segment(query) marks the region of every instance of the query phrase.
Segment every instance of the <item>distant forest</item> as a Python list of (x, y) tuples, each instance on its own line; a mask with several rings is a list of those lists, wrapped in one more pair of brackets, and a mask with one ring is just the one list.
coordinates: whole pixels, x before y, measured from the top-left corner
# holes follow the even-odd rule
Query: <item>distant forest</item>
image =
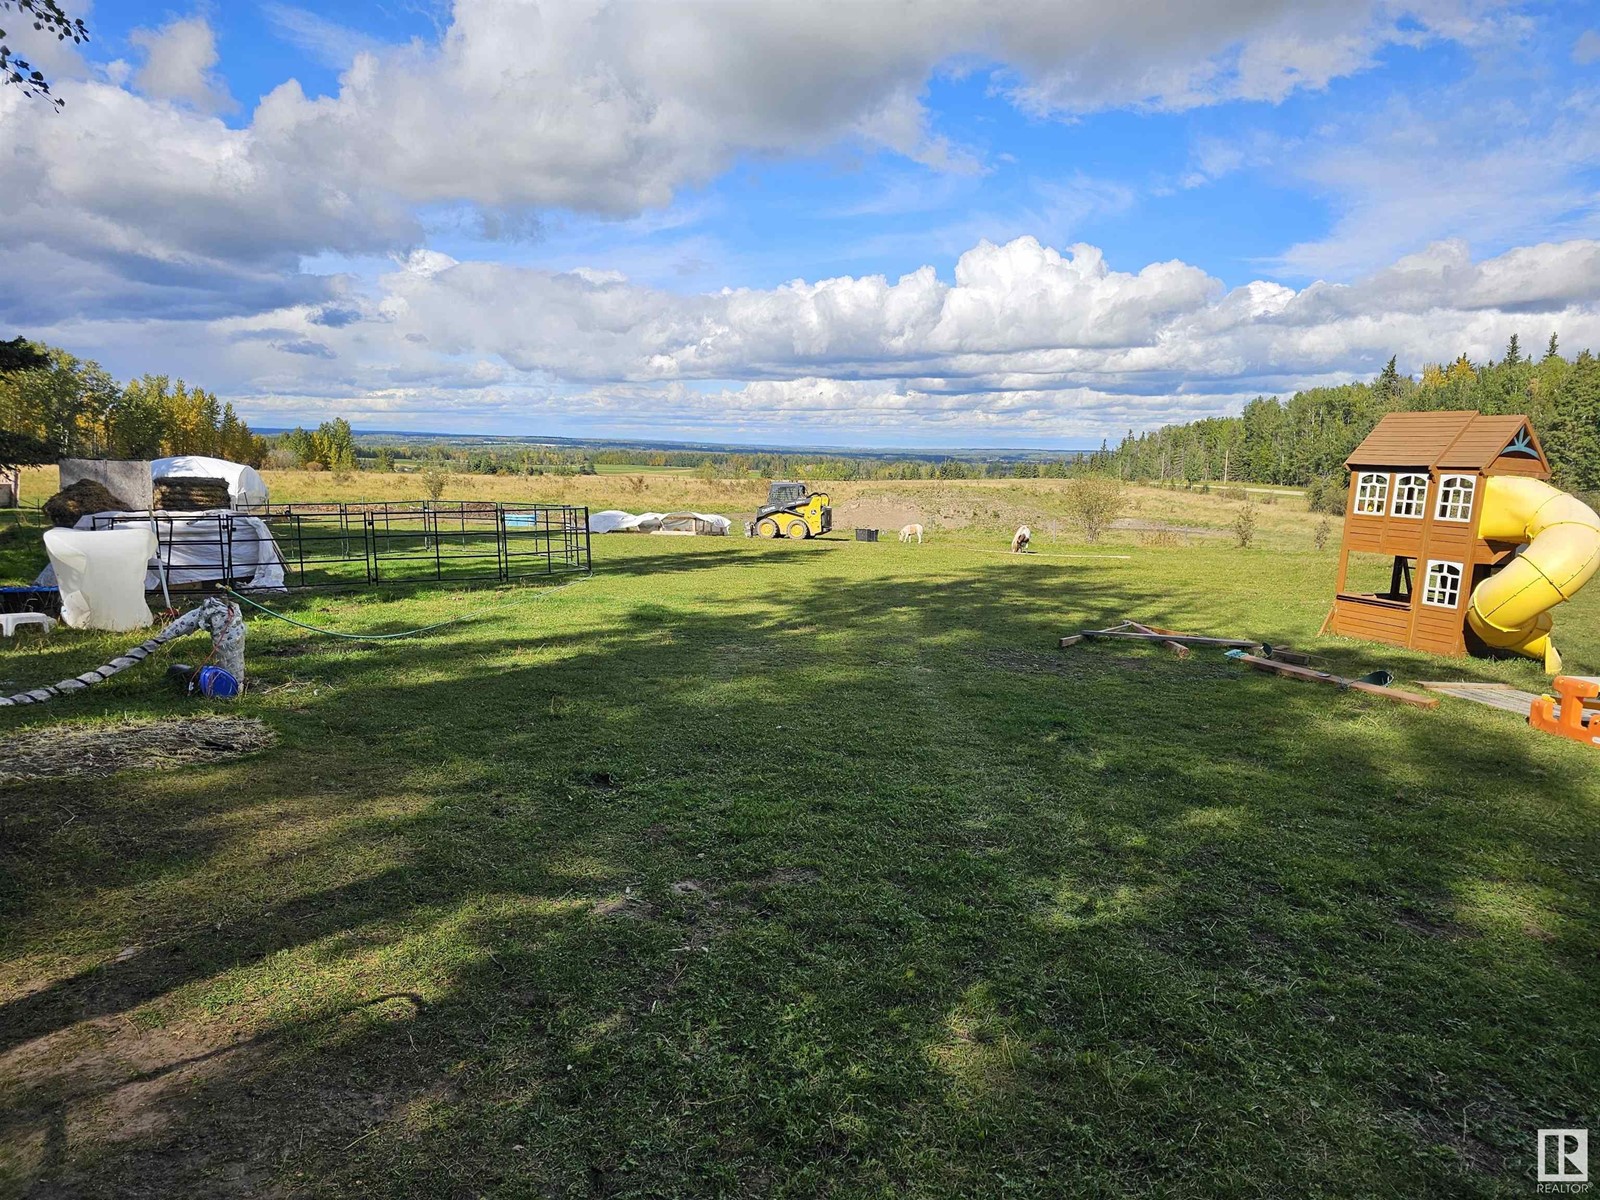
[[(1076, 471), (1080, 461), (1076, 455), (1015, 461), (987, 461), (974, 457), (914, 458), (834, 455), (822, 452), (608, 449), (525, 446), (464, 447), (443, 441), (399, 445), (381, 442), (369, 435), (355, 448), (356, 466), (363, 470), (404, 471), (436, 469), (474, 474), (545, 475), (583, 475), (637, 468), (642, 471), (669, 469), (689, 472), (700, 479), (799, 479), (814, 481), (1018, 478), (1064, 478)], [(307, 436), (298, 430), (279, 437), (267, 459), (270, 466), (310, 466), (304, 452), (288, 444), (289, 437)]]
[(61, 349), (18, 338), (0, 342), (0, 463), (7, 467), (52, 463), (63, 457), (140, 459), (183, 454), (212, 455), (257, 465), (267, 453), (267, 442), (249, 428), (230, 405), (204, 389), (164, 375), (147, 375), (122, 385), (94, 361), (80, 359)]
[(1554, 334), (1542, 358), (1527, 357), (1513, 335), (1502, 360), (1475, 365), (1463, 355), (1447, 365), (1427, 365), (1420, 380), (1398, 374), (1394, 357), (1374, 381), (1302, 391), (1285, 401), (1263, 396), (1249, 403), (1238, 417), (1205, 419), (1137, 435), (1130, 432), (1119, 445), (1088, 455), (1088, 468), (1132, 480), (1195, 482), (1216, 480), (1294, 485), (1334, 482), (1343, 496), (1345, 458), (1386, 413), (1397, 411), (1474, 410), (1487, 414), (1525, 414), (1530, 418), (1560, 484), (1573, 491), (1600, 491), (1600, 363), (1588, 349), (1570, 361), (1561, 355)]

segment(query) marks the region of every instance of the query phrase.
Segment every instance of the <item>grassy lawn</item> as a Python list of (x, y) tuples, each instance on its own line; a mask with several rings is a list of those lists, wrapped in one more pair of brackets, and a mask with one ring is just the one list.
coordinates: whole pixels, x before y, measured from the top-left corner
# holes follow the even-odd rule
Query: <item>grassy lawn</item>
[[(559, 588), (294, 598), (283, 610), (341, 631), (396, 631), (483, 609), (484, 617), (406, 642), (342, 643), (265, 619), (250, 621), (251, 692), (229, 711), (267, 721), (278, 744), (245, 760), (0, 788), (0, 1192), (37, 1195), (964, 1196), (1522, 1196), (1531, 1191), (1535, 1128), (1595, 1125), (1600, 1105), (1600, 757), (1493, 711), (1450, 700), (1430, 713), (1242, 671), (1223, 658), (1105, 644), (1055, 650), (1060, 634), (1133, 617), (1176, 628), (1294, 642), (1337, 671), (1542, 683), (1534, 663), (1453, 661), (1315, 635), (1330, 599), (1335, 554), (1310, 548), (1311, 516), (1264, 507), (1261, 546), (1151, 545), (1136, 531), (1096, 548), (1048, 534), (1022, 559), (978, 522), (923, 545), (597, 537), (595, 577)], [(160, 663), (204, 654), (197, 638), (79, 698), (0, 714), (0, 730), (196, 711), (164, 688)], [(84, 670), (133, 639), (65, 632), (0, 648), (0, 677), (26, 687)], [(1600, 585), (1556, 618), (1571, 671), (1600, 672)], [(1140, 494), (1144, 513), (1224, 529), (1236, 504)], [(710, 509), (738, 514), (758, 486), (731, 485)]]

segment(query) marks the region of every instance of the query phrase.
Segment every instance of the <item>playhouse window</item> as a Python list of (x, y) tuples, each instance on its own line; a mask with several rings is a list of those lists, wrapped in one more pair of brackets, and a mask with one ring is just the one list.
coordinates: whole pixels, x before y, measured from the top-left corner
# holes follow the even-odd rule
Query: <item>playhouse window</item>
[(1398, 517), (1420, 519), (1424, 516), (1429, 479), (1427, 475), (1406, 474), (1397, 476), (1395, 483), (1395, 493), (1391, 511), (1391, 516)]
[(1452, 609), (1458, 607), (1463, 569), (1461, 564), (1443, 561), (1429, 561), (1422, 594), (1423, 604)]
[(1436, 515), (1438, 520), (1464, 522), (1470, 520), (1476, 482), (1475, 477), (1463, 475), (1442, 476)]
[(1385, 510), (1390, 476), (1380, 473), (1364, 473), (1358, 476), (1354, 512), (1360, 515), (1383, 515)]

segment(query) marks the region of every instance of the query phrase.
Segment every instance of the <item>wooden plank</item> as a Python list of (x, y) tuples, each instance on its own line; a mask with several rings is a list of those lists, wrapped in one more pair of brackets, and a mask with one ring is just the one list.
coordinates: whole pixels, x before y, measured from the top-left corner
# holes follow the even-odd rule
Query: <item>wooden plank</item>
[(1276, 661), (1284, 662), (1296, 665), (1309, 666), (1311, 659), (1310, 654), (1293, 650), (1287, 647), (1274, 646), (1269, 657)]
[(1123, 621), (1118, 625), (1110, 627), (1106, 630), (1098, 631), (1091, 631), (1063, 637), (1059, 640), (1058, 648), (1067, 648), (1082, 641), (1088, 632), (1111, 632), (1125, 628), (1133, 624), (1129, 621)]
[(1180, 634), (1144, 633), (1120, 631), (1086, 631), (1082, 636), (1095, 639), (1145, 641), (1174, 641), (1189, 646), (1203, 646), (1250, 649), (1260, 646), (1259, 641)]
[(1420, 681), (1419, 686), (1429, 690), (1527, 717), (1537, 694), (1516, 689), (1507, 684), (1447, 681)]
[(1181, 631), (1145, 625), (1136, 625), (1137, 629), (1169, 637), (1177, 637), (1188, 636)]
[(1171, 631), (1160, 630), (1127, 620), (1126, 625), (1139, 632), (1162, 635), (1166, 639), (1160, 643), (1174, 652), (1179, 659), (1186, 659), (1191, 654), (1190, 649), (1180, 642), (1171, 639)]
[(1398, 689), (1346, 678), (1253, 655), (1245, 654), (1236, 659), (1256, 669), (1300, 680), (1326, 683), (1426, 709), (1436, 708), (1439, 704), (1437, 696), (1424, 696)]

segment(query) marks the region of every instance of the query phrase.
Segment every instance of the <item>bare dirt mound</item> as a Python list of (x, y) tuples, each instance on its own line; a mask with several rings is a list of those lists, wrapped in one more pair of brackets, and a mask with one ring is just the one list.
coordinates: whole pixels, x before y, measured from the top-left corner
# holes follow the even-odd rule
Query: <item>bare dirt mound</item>
[(208, 716), (159, 720), (130, 720), (112, 724), (40, 727), (21, 731), (0, 741), (0, 784), (51, 778), (107, 776), (126, 769), (163, 767), (235, 758), (264, 748), (276, 741), (276, 733), (258, 719)]
[(841, 528), (865, 527), (895, 532), (907, 524), (931, 524), (929, 513), (920, 506), (899, 498), (866, 496), (850, 499), (835, 507), (834, 524)]

